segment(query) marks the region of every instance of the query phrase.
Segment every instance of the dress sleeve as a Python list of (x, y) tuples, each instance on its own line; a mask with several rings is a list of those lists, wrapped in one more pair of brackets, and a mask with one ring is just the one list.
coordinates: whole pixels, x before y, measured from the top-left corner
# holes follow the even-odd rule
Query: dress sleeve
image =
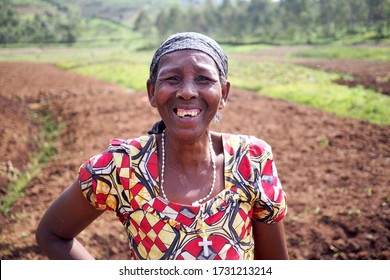
[(128, 183), (125, 179), (130, 177), (130, 164), (129, 155), (124, 147), (126, 145), (126, 141), (122, 140), (112, 140), (108, 149), (102, 153), (92, 157), (79, 167), (79, 180), (82, 192), (90, 204), (96, 208), (102, 210), (109, 210), (117, 212), (123, 203), (123, 192), (126, 192), (126, 187), (128, 190)]
[(287, 212), (286, 194), (284, 192), (278, 176), (277, 169), (273, 157), (271, 146), (262, 140), (252, 137), (250, 138), (250, 154), (251, 160), (254, 165), (255, 173), (254, 189), (255, 193), (255, 198), (253, 202), (253, 219), (266, 223), (274, 223), (278, 222), (284, 218)]

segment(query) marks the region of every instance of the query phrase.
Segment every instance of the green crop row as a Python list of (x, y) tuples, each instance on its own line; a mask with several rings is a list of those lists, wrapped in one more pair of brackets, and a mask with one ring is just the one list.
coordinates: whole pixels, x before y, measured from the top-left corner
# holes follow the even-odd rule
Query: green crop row
[[(230, 56), (229, 79), (233, 86), (256, 91), (263, 95), (285, 99), (296, 103), (310, 106), (342, 116), (365, 120), (373, 123), (386, 125), (390, 124), (390, 97), (378, 93), (373, 90), (361, 87), (351, 88), (333, 83), (338, 78), (350, 79), (347, 75), (324, 72), (290, 64), (275, 63), (252, 60), (248, 61), (236, 54), (242, 52), (255, 51), (266, 47), (262, 45), (253, 45), (251, 46), (229, 46), (227, 50), (228, 54), (234, 54)], [(24, 60), (56, 63), (64, 69), (89, 76), (93, 76), (122, 86), (126, 88), (141, 91), (145, 91), (145, 83), (149, 73), (149, 65), (153, 52), (138, 52), (131, 48), (108, 48), (50, 49), (17, 51), (5, 50), (0, 50), (0, 60)], [(366, 57), (375, 60), (381, 52), (387, 54), (386, 48), (378, 47), (367, 47), (351, 48), (341, 47), (330, 47), (339, 58), (345, 58), (348, 53), (347, 49), (356, 56), (362, 56), (366, 52)], [(378, 52), (373, 52), (370, 48), (375, 48)], [(333, 53), (332, 58), (337, 56)]]

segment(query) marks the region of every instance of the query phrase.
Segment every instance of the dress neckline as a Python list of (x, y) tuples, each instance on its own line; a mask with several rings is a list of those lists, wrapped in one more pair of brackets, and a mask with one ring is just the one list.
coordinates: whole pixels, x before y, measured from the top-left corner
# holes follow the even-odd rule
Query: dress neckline
[[(160, 178), (160, 174), (158, 171), (158, 176), (154, 182), (155, 186), (154, 186), (157, 191), (158, 189), (158, 191), (155, 195), (154, 199), (157, 198), (165, 202), (168, 204), (174, 205), (180, 207), (187, 207), (198, 211), (201, 207), (202, 208), (206, 207), (216, 199), (222, 196), (225, 192), (229, 190), (226, 183), (227, 181), (227, 173), (226, 171), (228, 166), (227, 159), (228, 158), (226, 154), (227, 152), (225, 148), (226, 141), (225, 140), (224, 133), (219, 133), (221, 134), (223, 154), (224, 158), (223, 162), (224, 168), (223, 167), (224, 177), (224, 187), (221, 191), (204, 202), (199, 204), (198, 206), (194, 206), (190, 204), (181, 203), (166, 199), (160, 195), (160, 189), (159, 184)], [(157, 146), (157, 139), (156, 134), (153, 134), (153, 144), (152, 148), (154, 149), (154, 153), (157, 159), (157, 164), (159, 161), (159, 156)]]

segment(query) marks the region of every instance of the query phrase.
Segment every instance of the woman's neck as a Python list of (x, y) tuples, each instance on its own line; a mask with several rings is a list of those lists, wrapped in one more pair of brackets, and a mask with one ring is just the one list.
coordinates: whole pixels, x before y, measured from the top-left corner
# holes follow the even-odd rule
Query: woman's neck
[(221, 157), (222, 144), (221, 139), (218, 135), (214, 134), (211, 140), (207, 133), (196, 142), (190, 143), (188, 141), (182, 142), (177, 141), (177, 137), (171, 138), (163, 133), (159, 139), (159, 161), (160, 187), (162, 196), (169, 200), (186, 204), (191, 204), (197, 201), (202, 201), (218, 193), (224, 188), (223, 170), (223, 156)]
[(165, 155), (168, 160), (167, 164), (172, 164), (180, 170), (188, 170), (188, 168), (197, 169), (201, 167), (209, 164), (211, 160), (210, 149), (210, 145), (208, 132), (206, 132), (200, 137), (195, 141), (191, 142), (187, 142), (179, 141), (171, 136), (166, 131), (165, 136)]

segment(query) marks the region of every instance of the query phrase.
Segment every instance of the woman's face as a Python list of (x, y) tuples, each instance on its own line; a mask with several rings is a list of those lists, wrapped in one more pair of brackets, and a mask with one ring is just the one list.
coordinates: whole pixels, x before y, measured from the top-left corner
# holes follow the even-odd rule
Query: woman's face
[(149, 98), (151, 105), (157, 108), (170, 133), (174, 134), (180, 139), (188, 141), (195, 141), (207, 131), (210, 123), (218, 110), (224, 107), (230, 87), (229, 81), (223, 87), (220, 82), (219, 71), (213, 59), (206, 54), (202, 52), (194, 50), (181, 50), (163, 56), (158, 65), (157, 78), (154, 85), (150, 80), (147, 85)]

